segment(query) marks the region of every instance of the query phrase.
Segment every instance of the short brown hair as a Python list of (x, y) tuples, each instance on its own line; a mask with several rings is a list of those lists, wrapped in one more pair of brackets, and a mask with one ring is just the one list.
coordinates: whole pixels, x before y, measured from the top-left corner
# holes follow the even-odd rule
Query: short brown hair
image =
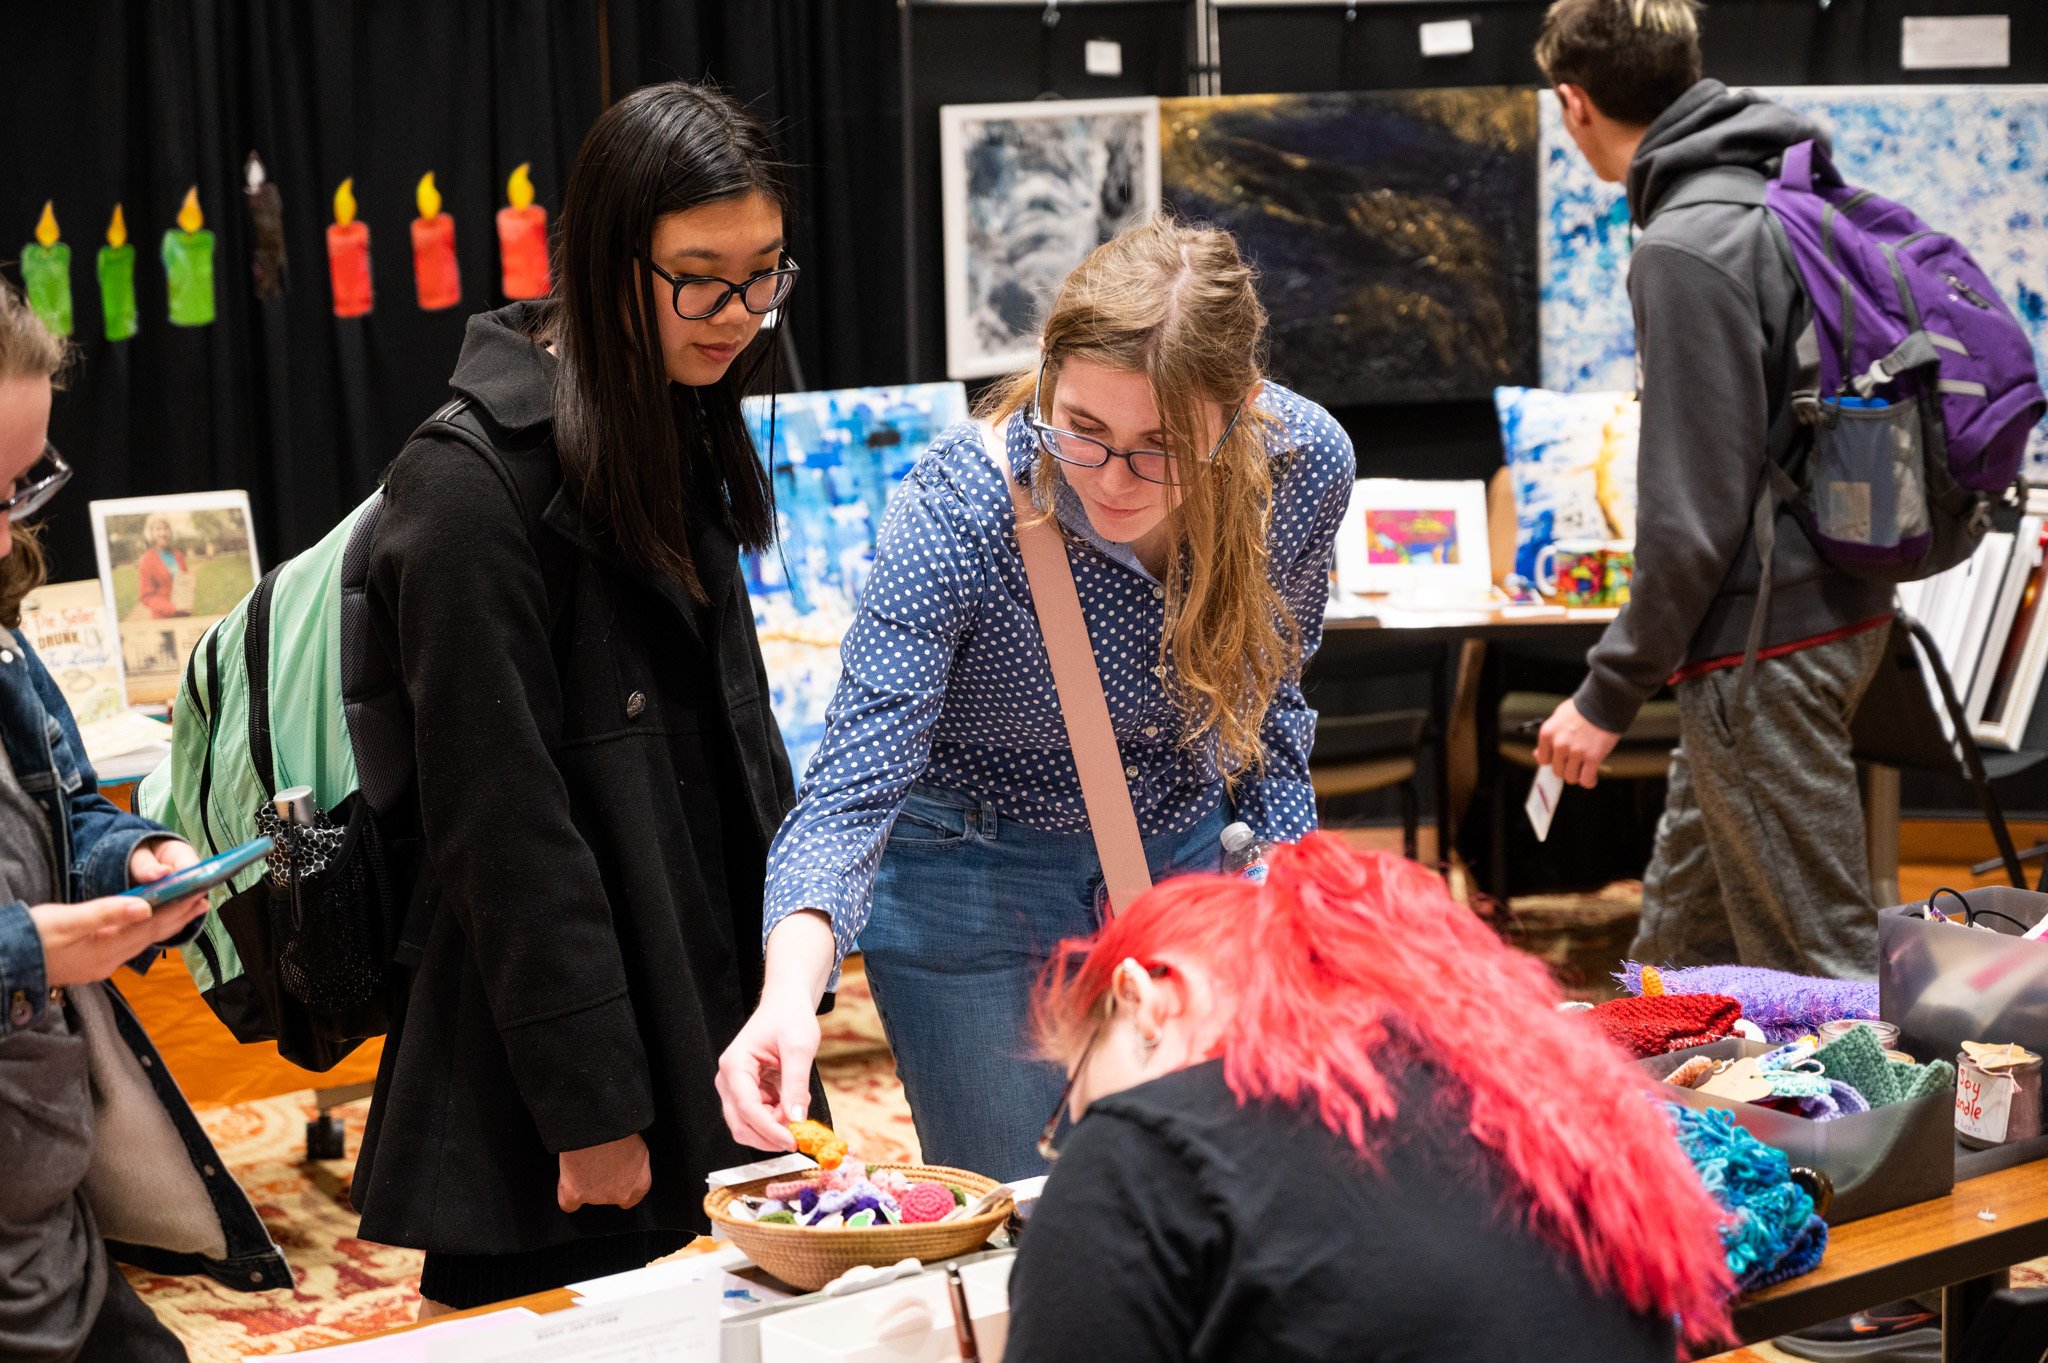
[(1547, 13), (1533, 53), (1549, 84), (1571, 84), (1583, 89), (1600, 113), (1623, 124), (1649, 125), (1702, 77), (1697, 0), (1555, 0)]
[[(0, 379), (48, 377), (59, 386), (71, 352), (65, 340), (50, 331), (11, 283), (0, 278)], [(45, 560), (33, 528), (19, 522), (12, 527), (12, 549), (0, 562), (0, 627), (11, 629), (19, 626), (21, 601), (46, 580)]]

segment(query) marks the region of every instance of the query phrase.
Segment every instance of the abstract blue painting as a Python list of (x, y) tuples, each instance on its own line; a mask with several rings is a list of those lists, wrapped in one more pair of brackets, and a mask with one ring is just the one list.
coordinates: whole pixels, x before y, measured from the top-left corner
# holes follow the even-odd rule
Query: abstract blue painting
[(1527, 89), (1473, 88), (1168, 99), (1162, 103), (1162, 196), (1179, 216), (1227, 229), (1260, 271), (1258, 290), (1270, 316), (1270, 371), (1278, 380), (1320, 403), (1340, 405), (1484, 398), (1497, 384), (1534, 382), (1536, 375), (1535, 98)]
[(748, 398), (744, 407), (750, 431), (772, 470), (777, 510), (777, 542), (763, 554), (746, 556), (743, 565), (770, 685), (773, 711), (799, 780), (823, 735), (825, 713), (840, 674), (840, 645), (873, 565), (876, 537), (892, 492), (941, 431), (969, 418), (964, 386), (957, 382), (810, 392), (777, 397), (771, 448), (768, 399)]
[(1640, 409), (1632, 392), (1561, 393), (1539, 389), (1500, 387), (1494, 393), (1506, 462), (1511, 472), (1517, 518), (1517, 540), (1513, 572), (1533, 581), (1538, 556), (1547, 544), (1563, 539), (1634, 540), (1636, 527), (1636, 478)]
[[(1806, 114), (1832, 133), (1834, 162), (1846, 180), (1902, 203), (1970, 249), (2032, 337), (2042, 368), (2048, 372), (2048, 86), (1770, 87), (1759, 92)], [(1635, 386), (1632, 318), (1624, 284), (1633, 235), (1620, 186), (1599, 183), (1564, 131), (1554, 95), (1540, 96), (1540, 266), (1543, 385), (1561, 391), (1632, 390)], [(2030, 444), (2030, 471), (2048, 475), (2048, 424)]]

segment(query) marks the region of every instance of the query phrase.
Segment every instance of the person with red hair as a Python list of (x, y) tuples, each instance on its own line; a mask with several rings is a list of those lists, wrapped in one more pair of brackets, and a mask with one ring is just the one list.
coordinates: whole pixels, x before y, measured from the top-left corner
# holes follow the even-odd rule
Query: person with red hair
[(1068, 1064), (1073, 1131), (1032, 1218), (1011, 1278), (1007, 1362), (1355, 1358), (1671, 1360), (1679, 1346), (1724, 1338), (1732, 1286), (1717, 1231), (1723, 1215), (1702, 1187), (1644, 1079), (1581, 1018), (1555, 1010), (1560, 994), (1540, 963), (1505, 946), (1420, 866), (1386, 853), (1354, 853), (1324, 834), (1276, 852), (1266, 882), (1190, 875), (1158, 885), (1092, 937), (1064, 942), (1039, 982), (1034, 1013), (1044, 1053)]

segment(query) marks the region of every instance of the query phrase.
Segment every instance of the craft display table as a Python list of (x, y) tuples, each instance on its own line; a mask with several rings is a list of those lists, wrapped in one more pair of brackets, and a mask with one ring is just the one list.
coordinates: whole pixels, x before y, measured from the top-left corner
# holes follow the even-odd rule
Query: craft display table
[(1733, 1315), (1742, 1342), (1754, 1343), (1898, 1299), (1941, 1289), (1944, 1300), (1943, 1359), (1952, 1359), (1986, 1295), (2005, 1285), (2009, 1266), (2048, 1253), (2048, 1160), (2022, 1165), (1956, 1184), (1950, 1195), (1833, 1228), (1820, 1266), (1802, 1277), (1741, 1297)]

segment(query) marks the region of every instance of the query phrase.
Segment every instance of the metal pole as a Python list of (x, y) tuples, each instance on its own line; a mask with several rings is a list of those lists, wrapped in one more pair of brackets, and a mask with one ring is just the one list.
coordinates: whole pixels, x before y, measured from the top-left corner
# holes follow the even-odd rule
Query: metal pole
[(920, 380), (920, 343), (918, 269), (916, 121), (912, 64), (912, 12), (910, 0), (897, 0), (900, 76), (899, 80), (902, 208), (903, 214), (903, 277), (902, 292), (905, 326), (905, 353), (904, 382), (914, 383)]

